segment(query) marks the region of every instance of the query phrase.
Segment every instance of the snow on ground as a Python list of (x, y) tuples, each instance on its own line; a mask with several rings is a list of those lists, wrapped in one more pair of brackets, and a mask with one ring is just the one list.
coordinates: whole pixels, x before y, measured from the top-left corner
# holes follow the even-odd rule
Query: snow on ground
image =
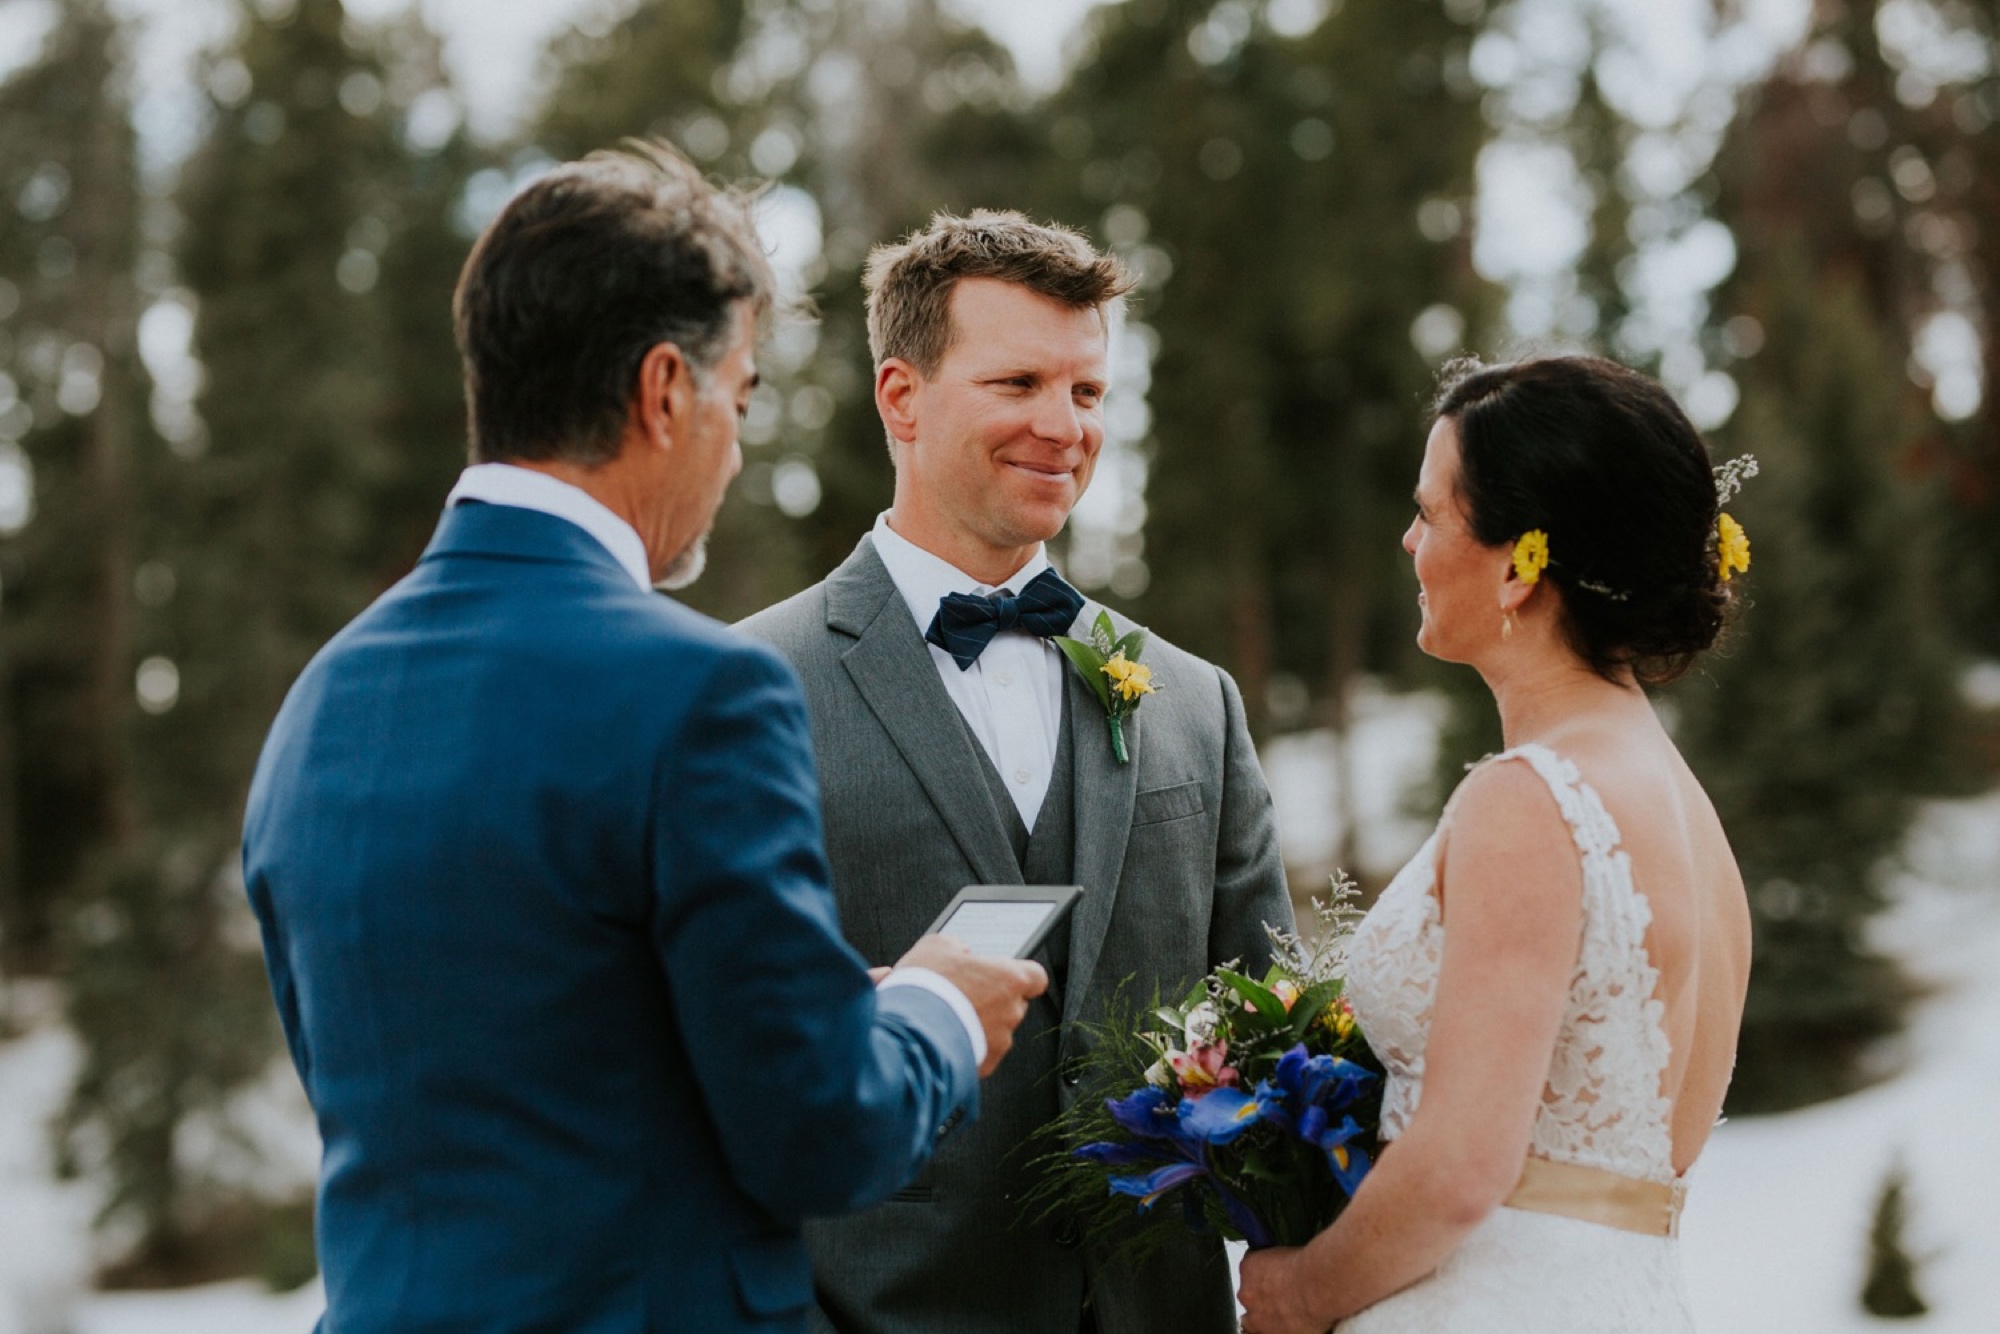
[[(1906, 1042), (1908, 1066), (1899, 1076), (1855, 1095), (1790, 1114), (1723, 1124), (1696, 1167), (1683, 1228), (1690, 1285), (1703, 1334), (1859, 1334), (1894, 1327), (1920, 1334), (1990, 1334), (2000, 1327), (2000, 1115), (2000, 862), (2000, 793), (1979, 800), (1932, 807), (1910, 843), (1911, 868), (1897, 887), (1895, 910), (1883, 921), (1879, 941), (1936, 991), (1919, 1009)], [(1920, 1258), (1919, 1290), (1931, 1306), (1930, 1315), (1889, 1325), (1866, 1316), (1855, 1301), (1864, 1279), (1868, 1229), (1884, 1176), (1899, 1158), (1908, 1170), (1909, 1251)]]
[[(1932, 988), (1900, 1050), (1902, 1072), (1863, 1093), (1796, 1113), (1719, 1126), (1695, 1173), (1683, 1231), (1689, 1285), (1702, 1334), (1878, 1334), (1888, 1326), (1863, 1315), (1858, 1305), (1871, 1212), (1885, 1173), (1899, 1159), (1909, 1171), (1910, 1250), (1922, 1259), (1918, 1285), (1932, 1312), (1899, 1326), (1911, 1334), (1990, 1334), (2000, 1327), (2000, 1115), (2000, 795), (1931, 807), (1910, 842), (1908, 864), (1878, 938)], [(46, 1124), (62, 1101), (77, 1058), (51, 986), (22, 983), (0, 993), (24, 1033), (0, 1044), (0, 1334), (308, 1334), (324, 1304), (317, 1284), (275, 1296), (246, 1281), (167, 1293), (86, 1293), (92, 1190), (85, 1184), (55, 1182), (50, 1176)], [(1390, 870), (1420, 842), (1427, 826), (1407, 812), (1406, 793), (1429, 774), (1435, 701), (1364, 692), (1357, 706), (1353, 764), (1360, 866), (1372, 875)], [(1329, 737), (1308, 734), (1275, 742), (1265, 755), (1292, 866), (1329, 865), (1335, 842), (1326, 828), (1338, 789)]]
[(168, 1293), (126, 1293), (95, 1296), (74, 1314), (68, 1334), (310, 1334), (326, 1305), (317, 1280), (289, 1294), (273, 1295), (256, 1282), (245, 1280)]
[[(1329, 874), (1335, 869), (1343, 826), (1349, 818), (1355, 823), (1354, 864), (1343, 869), (1379, 881), (1394, 873), (1428, 835), (1432, 815), (1420, 795), (1431, 780), (1439, 728), (1443, 724), (1446, 702), (1436, 695), (1396, 695), (1364, 680), (1352, 693), (1349, 738), (1345, 758), (1331, 730), (1297, 732), (1272, 739), (1260, 755), (1274, 799), (1285, 862), (1297, 877)], [(1353, 775), (1343, 784), (1343, 768)]]
[(51, 986), (18, 983), (0, 994), (24, 1035), (0, 1044), (0, 1334), (65, 1334), (64, 1317), (84, 1285), (87, 1264), (83, 1242), (91, 1217), (91, 1202), (82, 1187), (53, 1180), (46, 1121), (63, 1102), (75, 1069), (76, 1043), (58, 1025), (57, 995)]

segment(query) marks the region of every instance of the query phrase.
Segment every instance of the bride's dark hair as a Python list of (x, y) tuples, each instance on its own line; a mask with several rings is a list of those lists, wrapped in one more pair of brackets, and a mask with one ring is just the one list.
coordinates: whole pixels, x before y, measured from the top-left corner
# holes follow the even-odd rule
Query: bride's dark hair
[(1557, 356), (1489, 366), (1467, 359), (1445, 366), (1433, 412), (1454, 422), (1460, 446), (1459, 495), (1475, 538), (1485, 545), (1510, 545), (1531, 529), (1546, 533), (1551, 561), (1543, 575), (1560, 591), (1565, 631), (1573, 650), (1598, 673), (1616, 681), (1628, 667), (1643, 685), (1677, 680), (1719, 636), (1734, 596), (1717, 565), (1718, 498), (1708, 449), (1679, 406), (1658, 382), (1614, 362), (1589, 356)]

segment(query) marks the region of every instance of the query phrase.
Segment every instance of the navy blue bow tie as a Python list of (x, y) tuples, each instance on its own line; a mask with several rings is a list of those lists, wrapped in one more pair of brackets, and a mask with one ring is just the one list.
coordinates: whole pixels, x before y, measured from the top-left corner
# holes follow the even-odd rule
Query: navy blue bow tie
[(1017, 598), (1004, 591), (987, 596), (952, 593), (941, 598), (938, 611), (923, 638), (948, 652), (963, 671), (969, 669), (1000, 630), (1017, 629), (1042, 637), (1066, 633), (1084, 606), (1085, 598), (1048, 568), (1027, 583)]

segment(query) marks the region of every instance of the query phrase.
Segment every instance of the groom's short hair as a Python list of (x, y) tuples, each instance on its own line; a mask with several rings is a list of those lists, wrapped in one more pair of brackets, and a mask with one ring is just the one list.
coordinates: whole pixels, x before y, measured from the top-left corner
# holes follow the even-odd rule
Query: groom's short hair
[(983, 277), (1014, 283), (1077, 310), (1101, 310), (1133, 289), (1134, 278), (1116, 257), (1098, 252), (1083, 235), (1063, 225), (1034, 222), (1019, 212), (980, 209), (967, 216), (935, 213), (928, 227), (896, 243), (879, 245), (871, 251), (864, 274), (870, 351), (877, 366), (894, 357), (908, 362), (924, 375), (934, 374), (953, 344), (950, 298), (959, 279)]
[(464, 368), (471, 456), (476, 461), (565, 459), (592, 466), (617, 456), (641, 362), (653, 345), (674, 343), (700, 378), (726, 353), (739, 304), (747, 301), (760, 317), (771, 307), (776, 282), (752, 221), (749, 196), (717, 188), (674, 148), (659, 141), (633, 141), (557, 167), (521, 191), (479, 237), (464, 266), (454, 298), (455, 328)]

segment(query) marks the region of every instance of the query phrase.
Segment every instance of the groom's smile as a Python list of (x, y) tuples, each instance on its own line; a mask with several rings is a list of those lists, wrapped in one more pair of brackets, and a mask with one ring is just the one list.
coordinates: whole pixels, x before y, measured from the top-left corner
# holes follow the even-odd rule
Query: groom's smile
[(951, 296), (952, 341), (933, 374), (923, 375), (907, 362), (891, 360), (878, 379), (878, 397), (897, 446), (897, 490), (889, 521), (899, 533), (987, 583), (999, 583), (1021, 567), (1039, 544), (1056, 535), (1088, 486), (1103, 442), (1103, 399), (1108, 381), (1106, 324), (1094, 308), (1073, 308), (1018, 284), (990, 278), (968, 278), (956, 283)]

